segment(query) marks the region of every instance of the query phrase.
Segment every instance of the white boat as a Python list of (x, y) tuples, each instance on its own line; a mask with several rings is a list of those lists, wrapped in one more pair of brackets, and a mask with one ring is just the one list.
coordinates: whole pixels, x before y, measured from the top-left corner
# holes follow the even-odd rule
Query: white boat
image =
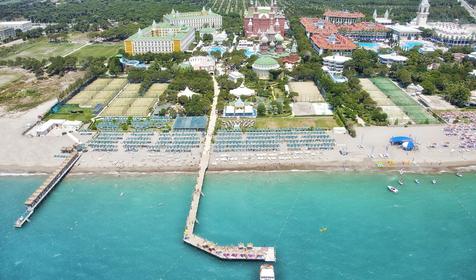
[(460, 177), (464, 176), (459, 172), (458, 173), (457, 171), (456, 176)]
[(387, 186), (388, 190), (394, 193), (398, 193), (398, 189), (392, 186)]
[(420, 181), (417, 179), (414, 180), (416, 184), (420, 184)]
[(432, 184), (436, 184), (437, 182), (436, 178), (435, 180), (434, 178), (432, 181)]
[(260, 280), (275, 280), (274, 268), (273, 265), (269, 264), (264, 264), (260, 266)]
[(403, 183), (404, 185), (403, 180), (399, 179), (401, 180), (398, 181), (399, 185), (403, 185)]

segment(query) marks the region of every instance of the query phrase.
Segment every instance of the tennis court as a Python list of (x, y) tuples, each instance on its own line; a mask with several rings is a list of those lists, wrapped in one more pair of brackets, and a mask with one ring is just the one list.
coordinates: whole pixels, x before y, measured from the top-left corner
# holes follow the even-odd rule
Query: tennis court
[(400, 107), (395, 105), (390, 99), (387, 95), (386, 95), (368, 79), (363, 78), (359, 80), (362, 87), (370, 96), (377, 104), (387, 115), (388, 122), (392, 125), (397, 125), (395, 124), (403, 125), (407, 124), (411, 119), (404, 113)]
[(94, 81), (83, 89), (82, 91), (75, 95), (72, 99), (68, 101), (68, 104), (78, 104), (82, 108), (94, 108), (98, 104), (107, 105), (112, 99), (127, 83), (127, 79), (113, 79), (99, 78)]
[(125, 116), (144, 117), (149, 115), (158, 99), (160, 95), (164, 92), (168, 85), (169, 84), (163, 84), (157, 83), (152, 85), (146, 93), (142, 96), (139, 96), (140, 84), (133, 84), (127, 83), (120, 93), (105, 109), (101, 114), (101, 116)]
[(401, 108), (401, 110), (417, 124), (423, 124), (427, 123), (432, 124), (436, 124), (440, 122), (435, 118), (428, 112), (419, 104), (397, 86), (388, 78), (376, 77), (378, 78), (371, 78), (372, 83), (382, 92), (387, 96), (388, 96), (393, 103)]

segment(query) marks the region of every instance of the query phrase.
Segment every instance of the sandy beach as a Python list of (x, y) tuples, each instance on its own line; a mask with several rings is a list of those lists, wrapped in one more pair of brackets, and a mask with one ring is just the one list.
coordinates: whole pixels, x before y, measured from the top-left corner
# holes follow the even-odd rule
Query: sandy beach
[[(209, 171), (235, 171), (312, 170), (337, 170), (341, 171), (396, 170), (403, 169), (416, 172), (435, 172), (459, 169), (474, 170), (476, 165), (476, 151), (458, 149), (458, 136), (446, 136), (443, 130), (446, 125), (426, 125), (406, 127), (357, 127), (357, 137), (353, 138), (346, 134), (330, 134), (336, 141), (336, 148), (331, 151), (287, 151), (284, 146), (278, 152), (230, 153), (220, 153), (212, 152), (210, 160)], [(0, 128), (5, 134), (0, 139), (2, 150), (0, 158), (0, 174), (21, 173), (44, 173), (53, 171), (63, 160), (60, 151), (62, 147), (70, 146), (75, 143), (70, 137), (53, 132), (43, 137), (22, 136), (22, 132), (29, 126), (37, 121), (38, 117), (48, 111), (55, 101), (49, 101), (29, 111), (18, 113), (0, 112)], [(90, 151), (85, 153), (71, 172), (76, 173), (145, 172), (194, 172), (198, 170), (200, 149), (196, 149), (189, 153), (148, 152), (145, 148), (135, 152), (127, 152), (121, 149), (116, 152), (104, 152)], [(389, 145), (389, 138), (398, 135), (406, 135), (414, 138), (418, 146), (417, 150), (409, 152), (404, 151), (399, 147)], [(74, 136), (86, 143), (92, 136), (75, 133)]]

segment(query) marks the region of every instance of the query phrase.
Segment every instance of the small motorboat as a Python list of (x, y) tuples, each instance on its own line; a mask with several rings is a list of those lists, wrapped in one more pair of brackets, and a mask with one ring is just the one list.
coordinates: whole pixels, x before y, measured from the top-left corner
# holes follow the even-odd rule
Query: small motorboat
[(436, 178), (435, 180), (434, 178), (432, 181), (432, 184), (436, 184), (437, 182)]
[(398, 193), (398, 189), (392, 186), (387, 186), (388, 190), (394, 193)]
[(398, 180), (399, 185), (403, 185), (404, 184), (402, 179)]
[(417, 179), (414, 180), (416, 184), (420, 184), (420, 181)]
[(460, 177), (464, 177), (463, 176), (459, 171), (458, 173), (457, 171), (456, 176)]
[(404, 170), (402, 169), (399, 170), (400, 175), (403, 175), (404, 174)]

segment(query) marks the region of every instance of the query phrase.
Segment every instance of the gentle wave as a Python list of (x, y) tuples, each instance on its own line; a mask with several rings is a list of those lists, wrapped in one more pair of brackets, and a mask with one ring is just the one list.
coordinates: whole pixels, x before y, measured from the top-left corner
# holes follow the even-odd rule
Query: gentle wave
[(48, 175), (48, 173), (39, 172), (37, 173), (16, 173), (0, 172), (0, 177), (12, 176), (19, 177), (36, 176), (41, 176)]

